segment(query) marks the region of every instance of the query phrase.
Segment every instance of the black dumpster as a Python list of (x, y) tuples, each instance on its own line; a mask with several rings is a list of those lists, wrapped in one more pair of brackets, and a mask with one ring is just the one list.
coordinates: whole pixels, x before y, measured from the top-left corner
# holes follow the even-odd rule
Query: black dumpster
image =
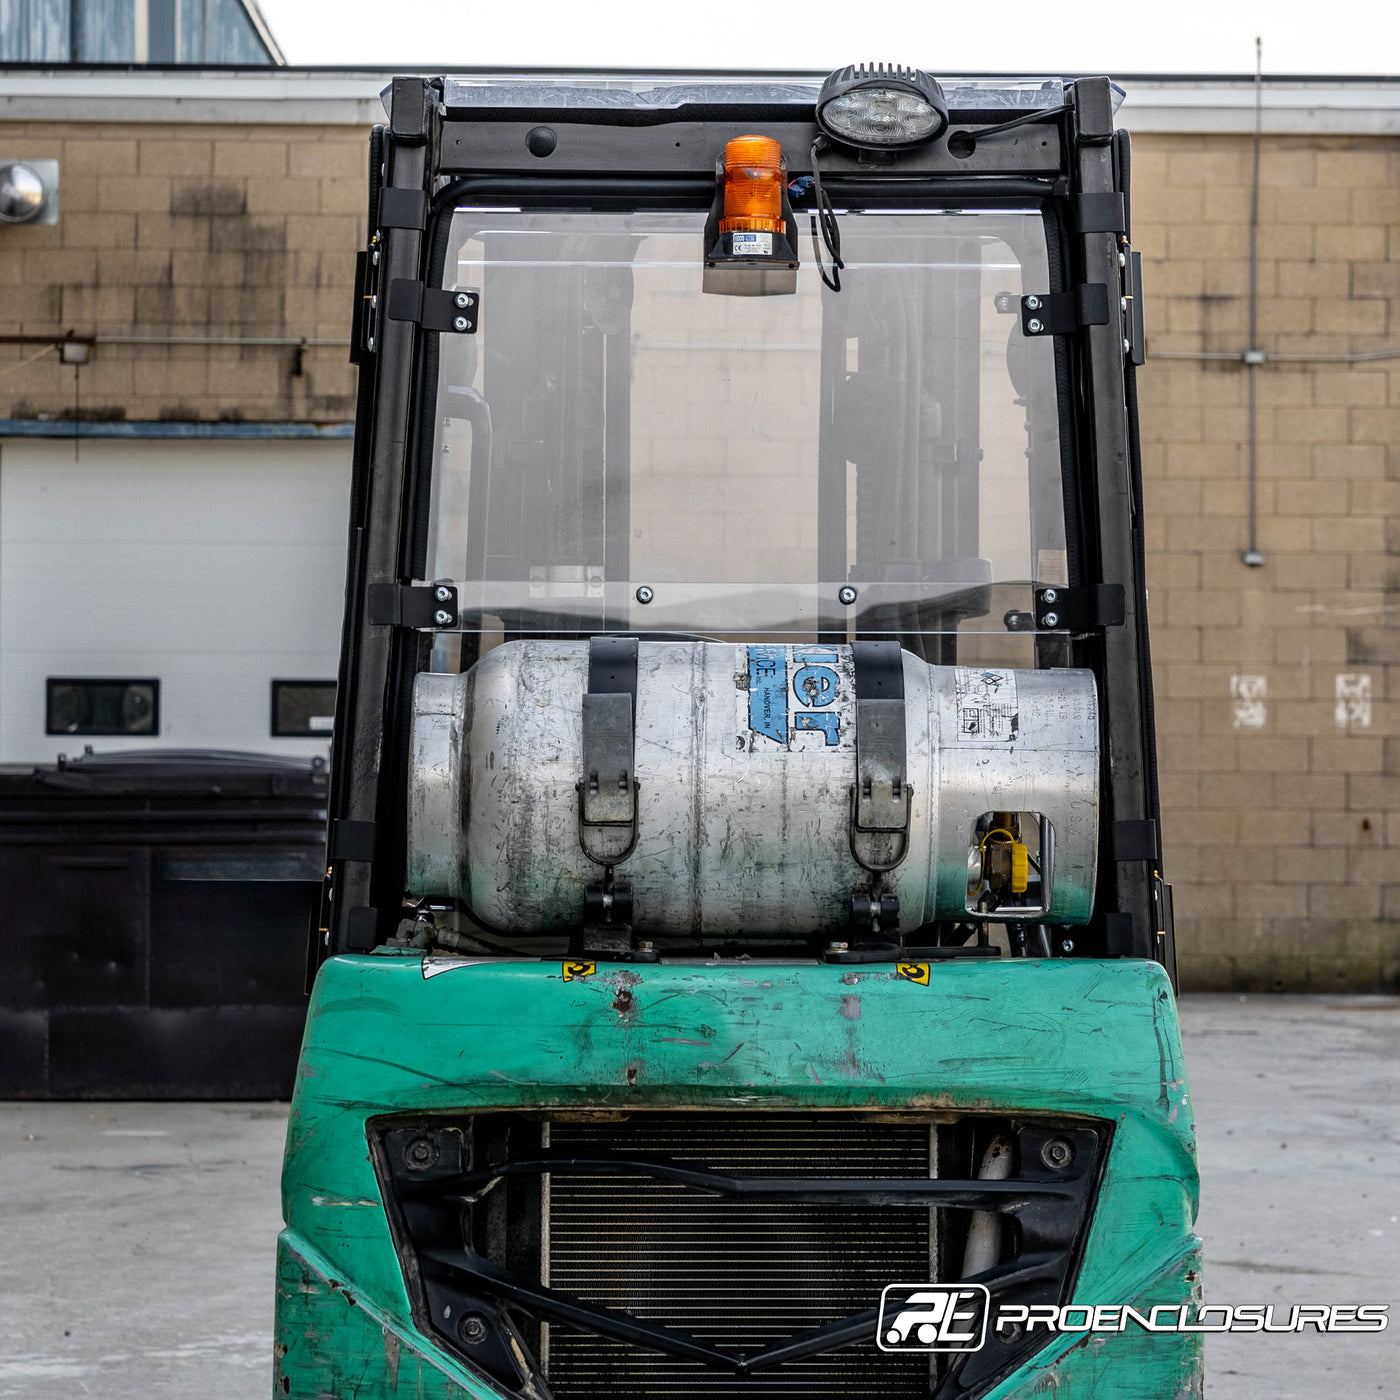
[(236, 753), (173, 750), (92, 755), (42, 768), (0, 769), (0, 1098), (286, 1098), (291, 1090), (303, 1021), (306, 933), (323, 871), (327, 773), (324, 761)]

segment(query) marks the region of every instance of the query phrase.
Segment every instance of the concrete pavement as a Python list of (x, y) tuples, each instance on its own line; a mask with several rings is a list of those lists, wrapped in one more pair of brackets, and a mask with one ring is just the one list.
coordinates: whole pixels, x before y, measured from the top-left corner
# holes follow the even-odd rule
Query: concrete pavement
[[(279, 1225), (278, 1178), (286, 1109), (277, 1105), (130, 1104), (0, 1104), (0, 1306), (7, 1324), (0, 1336), (0, 1396), (40, 1400), (265, 1400), (270, 1394), (273, 1240)], [(1400, 1303), (1400, 998), (1211, 997), (1183, 998), (1182, 1016), (1201, 1147), (1207, 1300), (1222, 1303)], [(1305, 1400), (1400, 1395), (1400, 1320), (1381, 1336), (1251, 1335), (1208, 1338), (1207, 1400)]]

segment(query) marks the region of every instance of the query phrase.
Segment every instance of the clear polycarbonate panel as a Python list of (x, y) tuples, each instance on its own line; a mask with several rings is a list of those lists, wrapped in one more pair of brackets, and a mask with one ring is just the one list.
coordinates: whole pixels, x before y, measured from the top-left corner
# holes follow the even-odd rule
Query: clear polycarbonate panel
[(1032, 585), (1067, 583), (1064, 500), (1053, 344), (1021, 332), (1020, 296), (1049, 289), (1044, 227), (1036, 212), (840, 212), (845, 268), (839, 293), (824, 287), (811, 260), (802, 261), (795, 295), (731, 296), (701, 293), (704, 213), (587, 213), (460, 209), (454, 216), (444, 285), (480, 291), (477, 333), (441, 335), (428, 577), (458, 586), (461, 630), (504, 633), (607, 630), (717, 634), (1002, 634), (1029, 628)]
[[(815, 105), (825, 75), (743, 75), (586, 73), (553, 74), (467, 74), (444, 78), (444, 101), (449, 108), (573, 108), (670, 109), (694, 103), (750, 105)], [(1064, 84), (1059, 77), (981, 77), (939, 79), (950, 110), (1049, 110), (1064, 105)]]

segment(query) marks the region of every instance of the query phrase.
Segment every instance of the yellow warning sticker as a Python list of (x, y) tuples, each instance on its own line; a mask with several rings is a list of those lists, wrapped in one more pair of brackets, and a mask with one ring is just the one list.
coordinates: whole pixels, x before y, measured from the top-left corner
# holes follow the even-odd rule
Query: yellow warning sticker
[(930, 978), (930, 965), (926, 963), (898, 963), (897, 972), (899, 978), (927, 986)]
[(563, 981), (568, 981), (587, 978), (596, 974), (596, 963), (592, 961), (563, 961), (562, 966)]

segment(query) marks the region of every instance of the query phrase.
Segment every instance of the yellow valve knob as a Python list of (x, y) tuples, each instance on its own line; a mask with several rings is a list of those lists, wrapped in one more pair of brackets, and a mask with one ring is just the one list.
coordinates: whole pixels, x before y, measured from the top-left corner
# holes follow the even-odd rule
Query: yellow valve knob
[(1028, 888), (1029, 870), (1028, 848), (1020, 841), (1011, 843), (1010, 887), (1013, 894), (1024, 894)]

